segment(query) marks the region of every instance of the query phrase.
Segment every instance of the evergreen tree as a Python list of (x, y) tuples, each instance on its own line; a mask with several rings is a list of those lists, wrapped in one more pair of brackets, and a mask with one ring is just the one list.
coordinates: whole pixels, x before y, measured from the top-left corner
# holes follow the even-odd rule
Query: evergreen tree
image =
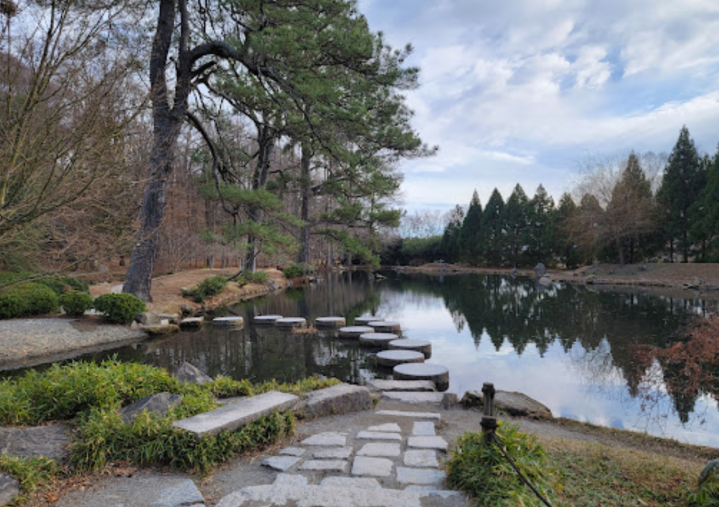
[(474, 190), (467, 213), (462, 224), (460, 241), (461, 245), (461, 257), (472, 265), (478, 265), (482, 262), (482, 258), (481, 254), (483, 241), (482, 232), (482, 208), (477, 191)]
[(572, 229), (572, 225), (576, 220), (578, 209), (572, 198), (568, 193), (564, 193), (560, 199), (559, 207), (556, 212), (556, 224), (553, 248), (567, 268), (573, 268), (579, 265), (579, 253), (573, 238)]
[(704, 164), (706, 168), (706, 183), (697, 202), (691, 207), (691, 212), (695, 219), (692, 224), (691, 235), (693, 241), (701, 244), (701, 250), (700, 261), (705, 262), (719, 262), (719, 150), (712, 160), (705, 156)]
[(510, 263), (514, 268), (522, 264), (522, 255), (527, 245), (530, 225), (530, 206), (529, 201), (521, 185), (517, 184), (509, 198), (504, 208), (503, 217), (506, 233), (504, 237), (503, 254), (504, 261)]
[(528, 247), (527, 258), (528, 262), (534, 265), (540, 262), (546, 264), (551, 263), (553, 252), (553, 246), (557, 232), (556, 229), (556, 213), (554, 201), (548, 194), (541, 183), (535, 193), (535, 195), (530, 202), (530, 225), (528, 229)]
[(454, 209), (450, 212), (450, 217), (444, 231), (440, 245), (441, 253), (448, 262), (455, 262), (459, 260), (461, 243), (461, 231), (465, 216), (463, 209), (457, 204)]
[(504, 212), (505, 203), (499, 191), (495, 188), (492, 193), (482, 215), (482, 229), (485, 233), (486, 242), (483, 246), (483, 256), (489, 266), (500, 266), (502, 262), (502, 250), (504, 243), (505, 230), (504, 223)]
[(665, 169), (662, 184), (658, 193), (658, 200), (664, 215), (664, 232), (669, 242), (671, 261), (674, 262), (674, 250), (675, 244), (682, 254), (682, 262), (688, 262), (691, 248), (691, 244), (689, 232), (694, 218), (692, 214), (692, 204), (699, 199), (699, 195), (704, 185), (705, 175), (702, 171), (702, 164), (693, 141), (690, 137), (688, 129), (683, 126)]

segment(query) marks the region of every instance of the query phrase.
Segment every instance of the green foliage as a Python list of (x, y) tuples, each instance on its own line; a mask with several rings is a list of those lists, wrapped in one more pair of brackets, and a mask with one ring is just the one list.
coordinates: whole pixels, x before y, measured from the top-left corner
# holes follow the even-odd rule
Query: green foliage
[(308, 265), (299, 263), (295, 263), (293, 262), (284, 268), (283, 271), (284, 276), (289, 279), (304, 276), (312, 272), (312, 267)]
[(59, 308), (58, 298), (54, 291), (46, 286), (35, 283), (18, 283), (7, 287), (0, 292), (0, 319), (6, 319), (30, 316), (57, 312)]
[(93, 299), (90, 294), (73, 290), (61, 294), (59, 298), (59, 304), (66, 313), (71, 316), (80, 316), (93, 307)]
[[(446, 464), (448, 486), (465, 491), (475, 498), (477, 504), (484, 505), (513, 507), (518, 505), (531, 506), (539, 506), (543, 505), (523, 482), (495, 445), (485, 445), (482, 435), (477, 433), (467, 433), (459, 439), (456, 447)], [(534, 436), (520, 432), (516, 426), (501, 424), (497, 432), (497, 438), (508, 454), (517, 464), (529, 481), (546, 497), (551, 493), (552, 478), (547, 471), (546, 456), (545, 452)]]
[(13, 456), (6, 454), (0, 454), (0, 470), (9, 474), (18, 480), (22, 494), (15, 500), (14, 504), (18, 504), (25, 500), (28, 494), (32, 493), (42, 486), (50, 482), (57, 476), (59, 471), (58, 467), (54, 461), (44, 457), (34, 458), (26, 458)]
[(687, 500), (692, 507), (719, 507), (719, 476), (713, 469), (708, 475), (701, 480), (697, 490), (688, 494)]
[(116, 294), (111, 293), (100, 296), (94, 300), (95, 309), (103, 314), (103, 316), (108, 322), (120, 324), (128, 324), (132, 322), (137, 314), (147, 310), (143, 301), (131, 294), (120, 293)]
[(36, 282), (51, 288), (55, 293), (59, 295), (72, 290), (89, 293), (89, 286), (85, 281), (65, 275), (51, 275), (53, 276), (37, 278)]
[(244, 283), (242, 285), (249, 283), (260, 284), (266, 284), (269, 278), (267, 273), (263, 271), (257, 271), (255, 272), (243, 272), (241, 277)]
[(228, 282), (227, 278), (220, 275), (216, 275), (207, 278), (201, 282), (196, 287), (189, 289), (183, 289), (183, 296), (192, 298), (196, 303), (201, 303), (209, 297), (220, 294), (226, 286)]

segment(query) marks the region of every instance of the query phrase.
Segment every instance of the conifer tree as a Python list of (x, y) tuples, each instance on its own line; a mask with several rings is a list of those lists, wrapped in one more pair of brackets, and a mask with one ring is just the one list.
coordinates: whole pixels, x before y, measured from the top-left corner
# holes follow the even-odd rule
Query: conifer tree
[(579, 263), (579, 259), (578, 250), (572, 232), (572, 224), (576, 221), (577, 207), (570, 195), (565, 192), (560, 199), (556, 214), (556, 225), (553, 249), (567, 268), (571, 268), (576, 267)]
[(455, 262), (459, 260), (461, 243), (461, 231), (465, 216), (463, 209), (457, 204), (450, 214), (449, 219), (444, 231), (440, 245), (441, 252), (445, 259), (450, 262)]
[(527, 257), (529, 262), (533, 264), (541, 262), (546, 264), (550, 262), (553, 252), (553, 245), (556, 232), (556, 213), (554, 201), (551, 196), (550, 197), (541, 183), (536, 191), (534, 196), (530, 202), (530, 225), (528, 231), (528, 248)]
[(719, 150), (713, 159), (705, 159), (704, 164), (706, 168), (706, 183), (701, 192), (699, 200), (692, 206), (691, 212), (695, 219), (692, 224), (691, 235), (693, 241), (701, 244), (701, 250), (700, 261), (705, 262), (719, 262)]
[(482, 208), (478, 194), (476, 190), (474, 190), (467, 213), (462, 224), (460, 238), (462, 258), (473, 265), (479, 265), (482, 261), (482, 246), (483, 242), (482, 229)]
[(530, 205), (526, 194), (520, 184), (517, 183), (504, 208), (503, 217), (506, 233), (504, 237), (503, 254), (504, 259), (514, 267), (516, 267), (522, 264), (522, 255), (527, 245), (530, 225)]
[(482, 229), (485, 233), (486, 242), (483, 246), (484, 250), (483, 255), (486, 261), (489, 266), (500, 266), (503, 260), (502, 251), (506, 232), (504, 221), (504, 211), (505, 203), (499, 191), (495, 188), (492, 193), (483, 212), (482, 219)]

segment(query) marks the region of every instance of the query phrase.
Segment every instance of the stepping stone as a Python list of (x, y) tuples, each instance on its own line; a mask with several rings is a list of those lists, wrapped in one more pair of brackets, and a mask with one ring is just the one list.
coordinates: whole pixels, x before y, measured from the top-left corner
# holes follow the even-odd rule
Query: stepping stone
[(345, 447), (346, 445), (347, 433), (329, 432), (324, 432), (312, 436), (302, 441), (301, 444), (310, 446)]
[(319, 484), (320, 487), (342, 488), (343, 489), (349, 488), (368, 489), (381, 489), (382, 487), (376, 479), (370, 478), (339, 477), (338, 477), (334, 476), (324, 478)]
[(304, 486), (308, 485), (308, 480), (304, 475), (294, 474), (280, 473), (276, 475), (273, 485), (282, 486)]
[(366, 387), (346, 384), (343, 383), (324, 389), (317, 390), (312, 392), (300, 403), (294, 412), (299, 413), (308, 418), (374, 409), (374, 401), (370, 392)]
[(321, 471), (326, 471), (345, 472), (348, 462), (344, 460), (307, 460), (300, 466), (300, 470)]
[(356, 439), (361, 440), (380, 440), (401, 441), (402, 439), (401, 435), (396, 433), (380, 432), (361, 431), (357, 434)]
[(204, 317), (190, 317), (184, 319), (180, 321), (179, 325), (181, 329), (197, 328), (201, 327), (204, 322)]
[(430, 497), (435, 496), (445, 499), (456, 497), (462, 497), (462, 493), (458, 491), (447, 490), (437, 489), (436, 487), (432, 486), (408, 485), (410, 486), (405, 487), (403, 491), (414, 492)]
[(424, 363), (418, 364), (414, 363), (412, 364), (401, 364), (394, 367), (393, 372), (393, 376), (395, 380), (429, 380), (435, 383), (439, 391), (444, 391), (448, 389), (449, 385), (449, 373), (448, 368), (438, 365)]
[(160, 325), (154, 326), (146, 326), (141, 329), (151, 336), (157, 336), (169, 334), (181, 331), (180, 330), (179, 326), (171, 324), (165, 325)]
[(407, 403), (428, 404), (441, 404), (444, 397), (444, 393), (434, 392), (402, 392), (384, 391), (381, 396), (384, 398)]
[(377, 332), (392, 333), (397, 333), (401, 331), (401, 326), (399, 322), (389, 321), (374, 321), (367, 324), (371, 327)]
[(362, 316), (354, 319), (354, 325), (357, 326), (366, 326), (371, 322), (383, 321), (384, 319), (382, 317), (376, 316)]
[(224, 317), (214, 318), (212, 322), (214, 326), (223, 327), (240, 327), (244, 326), (244, 321), (243, 317), (235, 316), (230, 317)]
[(352, 447), (335, 447), (316, 451), (312, 454), (315, 459), (348, 459), (351, 455), (353, 451)]
[(423, 421), (418, 421), (413, 424), (412, 436), (435, 436), (436, 434), (435, 426), (433, 422)]
[(425, 340), (411, 339), (394, 340), (388, 344), (390, 350), (411, 350), (420, 352), (424, 355), (425, 359), (429, 359), (432, 354), (432, 346), (431, 342)]
[(346, 321), (344, 317), (320, 317), (315, 320), (315, 324), (319, 329), (319, 327), (330, 328), (337, 328), (342, 327), (346, 325)]
[(395, 417), (402, 417), (435, 420), (439, 421), (441, 419), (441, 415), (439, 413), (423, 412), (412, 412), (392, 410), (382, 410), (376, 412), (376, 415), (379, 415)]
[(399, 425), (395, 423), (388, 423), (380, 425), (370, 427), (366, 430), (373, 432), (401, 432), (401, 429)]
[(393, 463), (391, 460), (384, 458), (377, 458), (373, 457), (357, 456), (354, 460), (351, 473), (354, 476), (388, 477), (392, 473)]
[(424, 467), (437, 468), (439, 465), (435, 451), (430, 449), (422, 450), (407, 450), (404, 455), (404, 464), (409, 467)]
[(439, 436), (412, 436), (408, 438), (408, 447), (423, 449), (435, 449), (445, 451), (447, 450), (448, 444), (445, 439)]
[(399, 457), (401, 452), (399, 444), (391, 443), (367, 443), (357, 452), (357, 456), (389, 457)]
[(301, 458), (294, 456), (274, 456), (266, 459), (262, 461), (262, 465), (282, 472), (286, 471), (293, 467), (295, 464), (301, 460)]
[[(379, 352), (376, 356), (377, 365), (388, 367), (393, 367), (399, 364), (410, 363), (424, 363), (425, 357), (423, 353), (410, 350), (386, 350)], [(359, 341), (362, 342), (362, 336)]]
[(288, 447), (279, 451), (278, 454), (282, 455), (297, 456), (302, 456), (306, 450), (301, 448), (295, 447)]
[(436, 387), (433, 382), (424, 380), (418, 380), (414, 381), (410, 380), (384, 380), (375, 379), (366, 381), (366, 387), (371, 390), (380, 391), (413, 391), (432, 392), (436, 391)]
[(366, 326), (351, 326), (340, 328), (338, 332), (340, 338), (344, 338), (357, 339), (363, 334), (370, 333), (374, 331), (372, 327)]
[(274, 325), (277, 320), (283, 318), (283, 315), (262, 315), (254, 317), (254, 323), (261, 325)]
[(308, 325), (306, 319), (299, 317), (285, 317), (287, 318), (282, 318), (275, 320), (275, 326), (282, 328), (304, 328)]
[(386, 348), (390, 342), (394, 341), (398, 339), (398, 335), (391, 333), (370, 332), (359, 335), (359, 340), (360, 344), (368, 347), (379, 348)]
[(178, 421), (174, 422), (172, 426), (191, 432), (198, 436), (209, 435), (214, 435), (224, 430), (233, 431), (262, 417), (277, 411), (286, 411), (295, 406), (300, 399), (296, 396), (276, 391), (270, 391), (259, 395), (246, 398), (240, 401), (226, 405), (211, 411)]
[(440, 484), (446, 479), (446, 473), (438, 470), (397, 467), (397, 481), (400, 483), (419, 484), (423, 485)]

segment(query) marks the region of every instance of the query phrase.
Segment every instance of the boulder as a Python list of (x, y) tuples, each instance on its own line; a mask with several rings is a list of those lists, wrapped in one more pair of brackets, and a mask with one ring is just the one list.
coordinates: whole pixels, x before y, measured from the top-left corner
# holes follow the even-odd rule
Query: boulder
[[(510, 416), (519, 416), (536, 418), (541, 419), (549, 419), (553, 418), (551, 411), (545, 406), (539, 402), (522, 393), (516, 392), (500, 391), (496, 391), (494, 402), (495, 409), (506, 411)], [(479, 390), (472, 390), (466, 392), (461, 402), (465, 407), (484, 407), (483, 398), (483, 393)]]
[(182, 395), (173, 395), (167, 392), (163, 392), (142, 399), (125, 407), (120, 410), (120, 414), (123, 420), (126, 424), (130, 424), (135, 418), (143, 412), (147, 412), (163, 416), (167, 413), (169, 409), (179, 404), (182, 400)]
[(302, 401), (298, 405), (295, 411), (299, 414), (311, 418), (334, 414), (338, 414), (373, 409), (374, 405), (372, 397), (369, 391), (366, 387), (351, 385), (342, 383), (328, 388), (315, 391), (311, 393)]
[(186, 382), (202, 384), (212, 382), (213, 379), (193, 365), (185, 361), (175, 372), (174, 375), (180, 382)]
[(0, 472), (0, 506), (4, 506), (10, 504), (20, 493), (19, 485), (18, 481), (11, 476), (7, 474)]
[(714, 476), (719, 475), (719, 458), (708, 461), (701, 473), (698, 480), (699, 488), (709, 479)]
[(161, 325), (161, 320), (162, 320), (158, 314), (153, 312), (141, 312), (136, 315), (134, 321), (145, 326), (157, 326)]
[(179, 326), (172, 324), (166, 324), (168, 325), (147, 326), (143, 328), (144, 332), (151, 336), (159, 336), (179, 332), (180, 329)]
[(21, 457), (45, 457), (60, 462), (64, 461), (68, 454), (66, 448), (72, 442), (69, 427), (63, 424), (52, 424), (54, 425), (24, 428), (0, 428), (0, 454), (6, 454)]

